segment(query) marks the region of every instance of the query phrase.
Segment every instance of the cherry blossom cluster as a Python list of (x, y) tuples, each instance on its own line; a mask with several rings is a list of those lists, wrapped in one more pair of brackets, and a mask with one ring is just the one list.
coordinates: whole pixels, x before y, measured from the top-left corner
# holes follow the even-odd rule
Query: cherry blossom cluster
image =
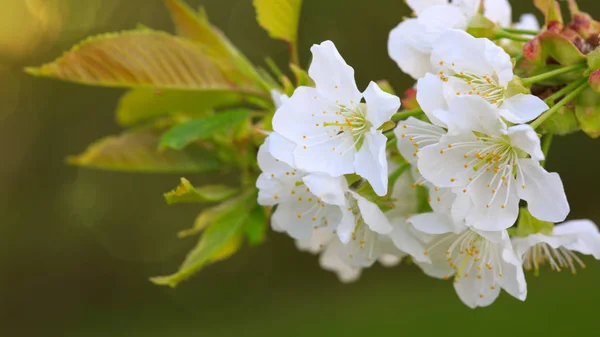
[[(586, 266), (575, 252), (600, 258), (600, 233), (590, 220), (565, 221), (570, 209), (560, 175), (546, 171), (542, 164), (545, 157), (538, 134), (530, 123), (550, 108), (543, 100), (521, 89), (520, 80), (513, 72), (513, 61), (501, 45), (485, 38), (476, 38), (465, 32), (469, 19), (479, 11), (480, 0), (430, 1), (408, 0), (417, 17), (406, 19), (391, 31), (388, 46), (390, 56), (404, 72), (416, 79), (416, 100), (423, 113), (399, 119), (400, 99), (371, 82), (362, 93), (354, 80), (354, 69), (346, 63), (332, 42), (326, 41), (311, 48), (313, 58), (308, 73), (315, 87), (298, 87), (291, 97), (275, 95), (274, 99), (279, 105), (272, 122), (273, 129), (258, 152), (258, 164), (262, 172), (257, 181), (260, 205), (275, 207), (270, 221), (274, 230), (286, 233), (294, 239), (299, 249), (319, 254), (321, 266), (336, 273), (343, 282), (355, 281), (363, 270), (378, 261), (385, 266), (395, 266), (408, 256), (430, 277), (452, 280), (458, 296), (469, 307), (487, 306), (494, 302), (502, 289), (515, 298), (525, 301), (527, 290), (524, 269), (538, 269), (542, 263), (556, 270), (567, 269), (573, 272)], [(484, 15), (501, 27), (512, 26), (510, 6), (506, 0), (485, 0)], [(532, 15), (524, 15), (516, 27), (539, 30), (539, 25)], [(535, 231), (520, 233), (513, 226), (526, 221)]]

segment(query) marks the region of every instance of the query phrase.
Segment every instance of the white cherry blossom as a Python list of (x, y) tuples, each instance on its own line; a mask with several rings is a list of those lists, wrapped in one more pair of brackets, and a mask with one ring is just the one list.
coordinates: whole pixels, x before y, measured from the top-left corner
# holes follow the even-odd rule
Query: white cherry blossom
[[(378, 128), (395, 114), (401, 105), (398, 97), (384, 92), (372, 81), (363, 94), (358, 90), (354, 78), (354, 70), (343, 59), (331, 41), (327, 41), (312, 47), (313, 59), (309, 69), (309, 74), (316, 84), (316, 88), (304, 87), (297, 88), (293, 95), (278, 109), (273, 119), (274, 130), (294, 143), (293, 155), (297, 168), (307, 172), (318, 172), (337, 177), (345, 174), (356, 173), (368, 181), (379, 196), (387, 194), (387, 166), (385, 152), (387, 139)], [(367, 103), (360, 103), (363, 97)]]
[[(436, 41), (446, 30), (453, 29), (466, 30), (469, 20), (479, 11), (480, 0), (410, 0), (406, 2), (418, 17), (406, 19), (391, 31), (388, 41), (388, 52), (391, 58), (397, 63), (401, 70), (416, 79), (423, 77), (426, 73), (434, 71), (429, 62), (431, 53)], [(484, 15), (497, 24), (503, 27), (507, 27), (511, 25), (512, 10), (508, 0), (484, 0)]]
[(468, 224), (479, 230), (503, 230), (513, 225), (519, 215), (519, 199), (527, 200), (529, 212), (539, 220), (555, 222), (563, 221), (569, 212), (569, 206), (560, 177), (555, 173), (549, 173), (540, 166), (539, 161), (544, 159), (538, 136), (529, 125), (519, 125), (508, 127), (499, 119), (497, 109), (478, 96), (467, 96), (453, 99), (448, 106), (449, 123), (456, 124), (456, 134), (443, 135), (438, 143), (424, 148), (418, 152), (418, 168), (423, 177), (438, 187), (453, 188), (459, 195), (454, 202), (453, 212), (463, 214)]
[(560, 271), (564, 269), (570, 270), (575, 275), (577, 266), (585, 269), (585, 265), (575, 252), (587, 255), (592, 255), (595, 259), (600, 259), (600, 234), (596, 225), (591, 220), (573, 220), (554, 226), (552, 232), (548, 233), (537, 233), (524, 237), (514, 237), (512, 241), (516, 251), (519, 255), (523, 257), (523, 267), (528, 270), (534, 269), (538, 271), (541, 265), (547, 264), (553, 270)]
[(426, 274), (433, 277), (447, 279), (454, 277), (454, 287), (460, 299), (470, 308), (489, 306), (499, 295), (501, 288), (517, 299), (524, 301), (527, 295), (527, 287), (520, 261), (514, 251), (507, 231), (490, 232), (475, 230), (459, 223), (455, 223), (449, 216), (438, 213), (424, 213), (410, 218), (409, 222), (413, 224), (417, 230), (431, 236), (427, 248), (422, 254), (430, 258), (430, 263), (417, 263)]
[(397, 63), (401, 70), (416, 79), (421, 77), (431, 71), (431, 65), (429, 60), (434, 43), (444, 31), (454, 28), (464, 30), (467, 26), (467, 18), (461, 10), (455, 6), (445, 4), (428, 7), (421, 11), (417, 18), (410, 18), (403, 21), (390, 32), (388, 43), (388, 52), (390, 57)]
[[(406, 161), (413, 165), (412, 174), (414, 178), (413, 189), (417, 186), (425, 186), (429, 192), (429, 203), (433, 210), (437, 212), (450, 212), (455, 198), (451, 188), (441, 188), (426, 180), (419, 172), (417, 166), (418, 154), (420, 150), (428, 146), (439, 143), (440, 139), (446, 134), (446, 130), (439, 126), (419, 120), (413, 117), (410, 117), (406, 120), (399, 122), (397, 127), (394, 131), (397, 139), (397, 146), (400, 153)], [(440, 125), (446, 125), (442, 122), (437, 120), (432, 114), (429, 118), (432, 122), (436, 122)]]
[[(259, 204), (269, 206), (278, 205), (272, 217), (272, 227), (278, 231), (284, 231), (294, 238), (302, 240), (309, 240), (314, 230), (323, 227), (335, 228), (342, 220), (342, 208), (346, 202), (343, 196), (336, 198), (335, 194), (344, 189), (346, 183), (344, 177), (335, 178), (320, 174), (310, 174), (296, 169), (282, 159), (278, 159), (268, 150), (275, 147), (275, 153), (285, 146), (286, 139), (273, 132), (260, 148), (258, 154), (258, 164), (262, 172), (257, 181), (256, 185), (259, 191), (258, 198)], [(306, 182), (313, 182), (320, 181), (320, 187), (316, 194), (311, 191)]]
[(509, 82), (514, 78), (512, 58), (501, 48), (487, 39), (474, 37), (460, 30), (448, 30), (435, 42), (431, 54), (431, 72), (417, 82), (417, 100), (425, 112), (429, 115), (435, 115), (437, 109), (445, 110), (452, 99), (462, 96), (479, 96), (489, 103), (499, 108), (500, 115), (508, 121), (515, 123), (523, 123), (533, 120), (549, 108), (540, 98), (532, 95), (519, 93), (513, 94), (509, 89)]
[[(387, 236), (378, 234), (371, 231), (366, 227), (364, 229), (369, 232), (360, 239), (357, 235), (351, 242), (344, 244), (335, 233), (328, 228), (324, 227), (316, 230), (313, 235), (309, 240), (296, 240), (296, 245), (300, 250), (310, 252), (314, 254), (320, 254), (319, 262), (322, 268), (336, 273), (341, 282), (347, 283), (357, 280), (360, 275), (363, 268), (369, 267), (376, 261), (387, 267), (391, 267), (397, 265), (406, 254), (402, 252), (395, 247)], [(361, 245), (360, 240), (373, 240), (368, 244), (364, 241)]]

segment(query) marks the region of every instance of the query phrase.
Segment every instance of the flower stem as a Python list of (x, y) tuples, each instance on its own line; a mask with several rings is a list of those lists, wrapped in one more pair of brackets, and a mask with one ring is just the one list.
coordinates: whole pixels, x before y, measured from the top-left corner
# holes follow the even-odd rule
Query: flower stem
[(553, 106), (555, 101), (556, 100), (562, 97), (576, 88), (588, 80), (584, 78), (579, 80), (578, 80), (569, 84), (562, 88), (561, 89), (545, 99), (544, 98), (544, 102), (545, 102), (551, 106)]
[(577, 64), (557, 69), (538, 75), (522, 79), (523, 85), (529, 85), (552, 78), (559, 75), (573, 71), (582, 69), (588, 66), (582, 62), (581, 64)]
[(530, 125), (534, 130), (538, 127), (546, 120), (550, 117), (562, 107), (568, 103), (575, 98), (584, 90), (590, 85), (586, 80), (585, 82), (581, 84), (574, 90), (568, 94), (562, 99), (558, 102), (552, 107), (541, 115), (534, 121)]
[(548, 156), (550, 146), (552, 141), (553, 135), (554, 134), (549, 133), (545, 135), (542, 140), (542, 149), (544, 156), (545, 159), (544, 160), (540, 162), (541, 166), (544, 167)]
[(291, 63), (299, 66), (299, 58), (297, 44), (295, 41), (291, 41), (289, 45)]
[(388, 188), (390, 196), (393, 189), (395, 183), (403, 173), (409, 169), (410, 169), (410, 165), (409, 163), (405, 163), (400, 166), (394, 171), (389, 175), (388, 184)]
[(422, 109), (413, 109), (415, 110), (410, 110), (399, 112), (395, 114), (392, 116), (392, 120), (395, 121), (403, 120), (409, 117), (414, 116), (422, 115), (423, 111)]
[(541, 32), (533, 30), (518, 29), (514, 28), (513, 28), (503, 28), (502, 30), (509, 33), (519, 34), (526, 35), (537, 35)]
[(506, 30), (498, 30), (495, 35), (495, 39), (499, 39), (504, 38), (515, 41), (520, 42), (527, 42), (532, 39), (530, 37), (526, 37), (521, 35), (509, 32)]

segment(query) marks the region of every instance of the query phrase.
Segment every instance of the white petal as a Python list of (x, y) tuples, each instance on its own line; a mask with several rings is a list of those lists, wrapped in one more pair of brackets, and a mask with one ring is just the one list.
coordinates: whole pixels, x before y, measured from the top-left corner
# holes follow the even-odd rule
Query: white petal
[(383, 254), (378, 258), (378, 262), (385, 267), (393, 267), (399, 265), (401, 262), (403, 257), (390, 254)]
[(332, 177), (327, 175), (315, 173), (316, 174), (309, 174), (302, 179), (306, 186), (306, 187), (310, 189), (310, 192), (327, 204), (342, 206), (346, 205), (346, 200), (345, 193), (348, 188), (347, 182), (345, 177)]
[(464, 229), (463, 225), (454, 223), (451, 217), (443, 214), (430, 212), (431, 213), (424, 213), (413, 216), (406, 221), (411, 224), (419, 231), (428, 234), (439, 234), (454, 233), (459, 232)]
[[(427, 262), (419, 262), (419, 260), (415, 260), (415, 262), (422, 270), (428, 276), (436, 278), (447, 278), (453, 275), (455, 271), (452, 266), (448, 263), (448, 257), (445, 253), (445, 251), (449, 246), (458, 236), (454, 233), (439, 235), (429, 235), (428, 242), (424, 243), (426, 251), (428, 251), (428, 255), (426, 257), (430, 260)], [(420, 256), (425, 256), (425, 254), (421, 252)], [(436, 248), (438, 249), (436, 251), (432, 250)]]
[(454, 222), (457, 223), (465, 220), (471, 209), (474, 205), (469, 195), (465, 193), (461, 193), (461, 192), (457, 193), (453, 203), (452, 204), (450, 212)]
[(396, 248), (412, 256), (416, 261), (423, 262), (428, 262), (431, 260), (424, 253), (426, 250), (423, 243), (413, 229), (411, 232), (411, 225), (403, 218), (396, 218), (391, 220), (391, 223), (394, 228), (389, 236)]
[(362, 217), (364, 221), (372, 231), (381, 234), (389, 234), (393, 229), (388, 219), (378, 206), (354, 192), (351, 192), (352, 196), (356, 199)]
[(535, 15), (529, 13), (521, 15), (520, 20), (515, 26), (516, 29), (527, 30), (539, 31), (540, 29), (540, 25)]
[(507, 134), (511, 142), (512, 146), (516, 147), (524, 151), (532, 157), (532, 159), (540, 161), (540, 160), (544, 160), (544, 155), (542, 151), (541, 146), (540, 140), (536, 133), (531, 126), (525, 124), (510, 127), (507, 131)]
[(573, 220), (567, 221), (561, 224), (556, 225), (553, 230), (553, 234), (561, 236), (564, 235), (579, 235), (584, 236), (585, 234), (590, 235), (596, 235), (599, 233), (598, 228), (595, 223), (590, 220), (584, 219), (580, 220)]
[[(424, 273), (428, 276), (435, 278), (447, 278), (455, 273), (454, 268), (450, 267), (446, 259), (446, 256), (442, 254), (436, 254), (435, 256), (431, 256), (431, 262), (424, 262), (414, 261)], [(440, 238), (445, 238), (447, 235), (441, 235)]]
[(320, 261), (321, 267), (326, 270), (332, 271), (336, 273), (341, 282), (348, 283), (355, 281), (359, 278), (362, 268), (351, 266), (353, 265), (348, 264), (344, 258), (342, 258), (342, 254), (344, 254), (344, 250), (342, 244), (336, 240), (329, 245), (321, 256)]
[(493, 74), (494, 70), (486, 58), (485, 51), (486, 46), (485, 39), (478, 39), (461, 30), (451, 29), (446, 31), (434, 42), (431, 54), (431, 60), (432, 66), (436, 69), (450, 70), (457, 73), (461, 72), (474, 74), (480, 76)]
[(448, 4), (448, 0), (407, 0), (406, 2), (409, 7), (414, 11), (416, 15), (418, 15), (424, 11), (426, 9), (432, 6), (439, 5), (443, 5)]
[(303, 186), (297, 186), (290, 192), (290, 196), (285, 202), (281, 202), (274, 213), (272, 219), (273, 226), (278, 230), (287, 232), (293, 238), (299, 240), (310, 240), (313, 230), (323, 227), (328, 227), (334, 230), (340, 222), (342, 218), (341, 208), (337, 206), (325, 204)]
[(346, 136), (318, 144), (302, 146), (297, 146), (293, 153), (298, 169), (309, 172), (316, 172), (325, 173), (334, 176), (339, 176), (345, 174), (354, 173), (354, 156), (356, 152), (354, 142), (351, 136), (347, 137)]
[(304, 174), (294, 169), (289, 165), (274, 158), (269, 151), (275, 138), (272, 137), (276, 134), (272, 133), (265, 141), (265, 142), (259, 149), (257, 157), (258, 164), (263, 172), (257, 180), (256, 185), (259, 190), (258, 199), (259, 204), (264, 205), (274, 205), (281, 202), (285, 202), (290, 195), (295, 186), (296, 181), (300, 181)]
[(426, 35), (421, 37), (427, 40), (431, 43), (435, 43), (440, 34), (445, 32), (450, 29), (465, 30), (467, 26), (468, 19), (460, 9), (455, 6), (447, 4), (439, 5), (432, 6), (424, 10), (418, 17), (418, 22), (425, 27), (425, 31)]
[(310, 50), (314, 56), (308, 71), (309, 75), (315, 82), (317, 89), (328, 97), (332, 101), (337, 101), (341, 104), (348, 106), (353, 105), (352, 103), (359, 103), (362, 97), (356, 85), (354, 77), (354, 69), (347, 64), (331, 41), (325, 41), (318, 45), (313, 45)]
[(517, 255), (520, 258), (532, 247), (539, 243), (545, 243), (554, 248), (557, 248), (573, 242), (577, 239), (571, 235), (567, 236), (563, 236), (555, 235), (549, 236), (539, 233), (535, 233), (525, 237), (514, 237), (512, 240), (512, 244)]
[(432, 124), (424, 122), (413, 117), (409, 117), (407, 120), (399, 122), (397, 127), (393, 130), (398, 140), (397, 146), (399, 151), (405, 160), (409, 161), (414, 166), (417, 162), (417, 154), (419, 150), (439, 142), (441, 138), (445, 133), (445, 130)]
[(342, 216), (341, 220), (339, 224), (336, 229), (337, 234), (340, 240), (343, 244), (347, 244), (352, 238), (352, 233), (354, 232), (356, 224), (356, 220), (352, 210), (345, 206), (339, 208), (340, 209)]
[(502, 277), (498, 277), (498, 281), (504, 290), (512, 296), (522, 301), (526, 300), (527, 294), (527, 286), (521, 262), (513, 250), (509, 239), (502, 252)]
[(484, 0), (484, 15), (493, 22), (502, 27), (509, 27), (512, 23), (512, 9), (510, 3), (506, 0)]
[(387, 160), (385, 151), (386, 149), (387, 137), (380, 132), (372, 128), (370, 132), (364, 134), (364, 142), (361, 148), (355, 155), (354, 166), (357, 174), (364, 178), (370, 183), (377, 195), (382, 196), (387, 195), (388, 183)]
[(466, 16), (470, 18), (478, 12), (480, 6), (481, 0), (452, 0), (452, 5), (456, 6), (462, 10)]
[(298, 87), (293, 94), (276, 112), (273, 118), (273, 127), (275, 132), (297, 144), (308, 145), (327, 141), (330, 137), (326, 134), (328, 129), (322, 125), (325, 121), (334, 123), (337, 118), (335, 112), (339, 110), (338, 107), (332, 104), (325, 99), (317, 89), (308, 87)]
[(425, 28), (419, 24), (417, 19), (406, 19), (393, 29), (390, 33), (388, 41), (388, 54), (397, 64), (402, 71), (416, 79), (420, 78), (430, 71), (431, 67), (429, 60), (431, 45), (426, 41), (416, 38)]
[(522, 187), (517, 188), (518, 192), (520, 198), (527, 201), (528, 205), (528, 209), (533, 216), (543, 221), (558, 222), (563, 221), (569, 213), (570, 209), (561, 179), (557, 173), (549, 173), (540, 166), (539, 162), (532, 159), (519, 159), (518, 169), (522, 171), (516, 173), (523, 176), (516, 179), (526, 187)]
[(482, 132), (488, 135), (500, 136), (506, 131), (506, 124), (501, 120), (500, 116), (499, 109), (490, 104), (481, 97), (472, 95), (474, 96), (462, 96), (452, 99), (449, 103), (449, 107), (448, 111), (450, 120), (448, 122), (449, 133), (455, 134), (460, 132), (460, 130), (469, 131), (475, 131)]
[(276, 89), (272, 89), (270, 92), (272, 100), (273, 100), (276, 109), (278, 109), (288, 98), (289, 100), (289, 97), (278, 90)]
[(505, 100), (501, 106), (500, 114), (507, 120), (513, 123), (526, 123), (536, 118), (549, 108), (547, 104), (542, 100), (536, 96), (524, 94), (518, 94)]
[(517, 195), (517, 184), (513, 178), (509, 175), (510, 171), (506, 174), (506, 180), (501, 179), (502, 173), (496, 174), (490, 171), (483, 174), (475, 180), (466, 188), (467, 192), (471, 199), (472, 205), (465, 219), (468, 224), (474, 228), (486, 231), (498, 231), (506, 229), (513, 225), (517, 219), (519, 212), (519, 199)]
[(321, 252), (332, 240), (336, 238), (330, 229), (326, 227), (322, 227), (313, 231), (312, 236), (309, 240), (296, 240), (295, 243), (297, 248), (302, 251), (307, 251), (314, 254)]
[[(476, 173), (470, 165), (476, 152), (485, 147), (484, 143), (479, 143), (476, 136), (469, 132), (453, 136), (447, 135), (442, 137), (439, 143), (426, 147), (418, 152), (418, 166), (420, 174), (434, 185), (441, 188), (446, 187), (457, 187), (466, 186), (469, 182), (469, 178), (473, 177)], [(469, 145), (456, 146), (457, 143), (464, 143)]]
[(286, 202), (279, 205), (273, 214), (272, 219), (273, 226), (279, 230), (282, 230), (286, 232), (293, 238), (298, 240), (307, 241), (311, 239), (314, 225), (309, 216), (303, 216), (299, 220), (298, 215), (307, 209), (299, 208), (296, 202)]
[(501, 47), (497, 45), (491, 41), (487, 39), (483, 39), (485, 43), (485, 56), (492, 68), (493, 68), (499, 84), (505, 88), (511, 80), (512, 80), (514, 76), (512, 59), (508, 53)]
[(282, 161), (292, 167), (295, 166), (293, 154), (296, 144), (276, 132), (272, 132), (269, 136), (269, 143), (268, 149), (271, 155), (276, 159)]
[(445, 123), (437, 118), (433, 113), (436, 110), (440, 109), (447, 110), (448, 106), (444, 97), (443, 90), (443, 82), (438, 76), (428, 73), (424, 77), (419, 79), (417, 83), (417, 93), (416, 98), (419, 104), (431, 122), (437, 126), (446, 127)]
[(474, 275), (467, 277), (463, 275), (454, 282), (454, 287), (459, 297), (464, 304), (471, 308), (482, 307), (488, 306), (496, 300), (500, 292), (500, 286), (496, 286), (494, 280), (493, 272), (484, 267), (481, 273), (481, 278), (478, 278)]
[(373, 127), (378, 128), (384, 123), (390, 120), (393, 115), (397, 112), (400, 107), (400, 100), (397, 96), (384, 92), (376, 83), (371, 81), (363, 94), (367, 105), (367, 118), (371, 123)]
[(593, 255), (595, 259), (600, 259), (600, 234), (596, 225), (591, 220), (572, 220), (556, 226), (554, 228), (554, 235), (571, 236), (576, 240), (564, 245), (565, 248), (582, 253), (582, 254)]

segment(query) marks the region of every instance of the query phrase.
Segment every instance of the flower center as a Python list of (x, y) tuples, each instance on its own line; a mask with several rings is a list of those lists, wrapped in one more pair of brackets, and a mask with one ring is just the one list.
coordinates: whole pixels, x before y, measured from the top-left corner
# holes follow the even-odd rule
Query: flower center
[[(458, 283), (461, 278), (468, 278), (473, 277), (477, 279), (488, 278), (492, 280), (491, 290), (494, 288), (496, 277), (503, 277), (501, 265), (497, 262), (500, 257), (494, 248), (492, 243), (475, 232), (470, 230), (465, 230), (461, 235), (449, 234), (435, 243), (429, 250), (424, 252), (425, 255), (434, 255), (439, 256), (442, 254), (446, 256), (446, 261), (452, 269), (454, 273), (454, 282)], [(448, 280), (451, 275), (448, 275), (443, 278)], [(447, 247), (445, 251), (443, 247)]]
[(524, 266), (526, 270), (534, 269), (535, 274), (539, 273), (539, 267), (547, 263), (550, 265), (551, 270), (559, 272), (563, 269), (569, 268), (573, 274), (576, 274), (576, 267), (577, 263), (584, 270), (586, 266), (580, 258), (573, 252), (563, 247), (554, 248), (544, 242), (540, 242), (528, 249), (524, 257)]
[(350, 134), (353, 138), (355, 146), (360, 143), (365, 133), (369, 130), (371, 123), (367, 120), (366, 115), (367, 109), (365, 103), (361, 103), (350, 107), (342, 105), (339, 105), (339, 111), (334, 113), (339, 116), (339, 119), (333, 122), (327, 122), (323, 123), (323, 127), (333, 127), (333, 132), (338, 136), (342, 135), (346, 136)]
[(496, 79), (493, 77), (488, 75), (480, 76), (468, 73), (461, 72), (453, 75), (454, 77), (459, 79), (466, 83), (467, 88), (456, 92), (456, 96), (465, 95), (475, 95), (483, 97), (488, 102), (497, 106), (501, 105), (505, 98), (505, 91), (504, 87), (500, 86)]
[[(478, 135), (475, 140), (448, 144), (448, 150), (440, 150), (441, 155), (446, 151), (458, 149), (463, 152), (465, 179), (468, 177), (468, 182), (462, 191), (465, 194), (471, 185), (483, 179), (487, 182), (487, 186), (491, 191), (491, 198), (485, 207), (488, 208), (496, 201), (499, 206), (504, 209), (510, 195), (510, 189), (515, 187), (513, 183), (519, 176), (522, 188), (526, 187), (519, 160), (525, 156), (523, 151), (513, 146), (507, 136), (494, 137), (483, 135)], [(500, 200), (496, 199), (498, 194), (502, 195)], [(449, 180), (454, 183), (454, 177)], [(502, 190), (502, 194), (496, 193)]]

